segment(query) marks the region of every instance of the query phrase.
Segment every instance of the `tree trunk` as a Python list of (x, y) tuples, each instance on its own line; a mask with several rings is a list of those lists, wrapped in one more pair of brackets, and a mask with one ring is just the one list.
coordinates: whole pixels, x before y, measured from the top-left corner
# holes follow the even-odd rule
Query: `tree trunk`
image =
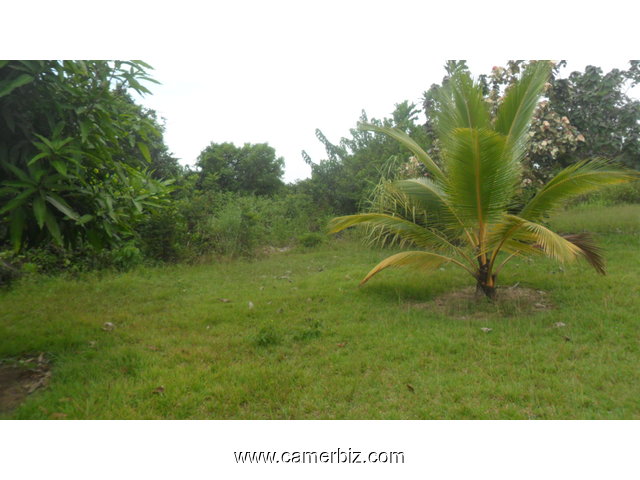
[(477, 276), (476, 295), (484, 294), (489, 300), (494, 301), (496, 294), (496, 289), (495, 285), (496, 275), (489, 273), (489, 264), (481, 264)]

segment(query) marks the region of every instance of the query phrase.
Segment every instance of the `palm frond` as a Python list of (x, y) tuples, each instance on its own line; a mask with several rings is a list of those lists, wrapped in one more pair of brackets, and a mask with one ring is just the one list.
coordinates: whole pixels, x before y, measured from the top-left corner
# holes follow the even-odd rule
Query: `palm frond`
[(457, 247), (451, 244), (445, 236), (431, 229), (423, 227), (411, 221), (395, 216), (378, 213), (365, 213), (339, 217), (332, 219), (329, 224), (329, 233), (336, 233), (352, 226), (359, 225), (366, 225), (378, 229), (381, 235), (388, 234), (395, 235), (406, 243), (411, 243), (416, 246), (424, 248), (432, 248), (457, 251)]
[(438, 184), (430, 179), (424, 177), (397, 181), (389, 185), (389, 189), (399, 193), (407, 197), (410, 202), (418, 208), (422, 209), (435, 223), (441, 223), (449, 227), (462, 226), (462, 222), (457, 216), (456, 212), (450, 204), (446, 194)]
[(605, 274), (605, 266), (602, 249), (596, 244), (592, 236), (587, 232), (576, 234), (564, 235), (564, 238), (568, 241), (579, 247), (582, 255), (588, 263), (592, 265), (597, 272), (603, 275)]
[(560, 262), (570, 262), (582, 257), (600, 273), (604, 275), (604, 262), (601, 249), (597, 246), (590, 235), (586, 233), (571, 235), (561, 235), (540, 224), (526, 220), (514, 215), (505, 215), (504, 221), (492, 233), (492, 241), (489, 247), (494, 249), (493, 261), (500, 249), (510, 253), (520, 255), (532, 255), (538, 251)]
[(444, 176), (441, 170), (438, 166), (424, 150), (408, 135), (399, 129), (381, 126), (366, 123), (362, 123), (357, 127), (361, 130), (372, 131), (385, 134), (393, 138), (411, 151), (433, 177), (440, 180), (444, 180)]
[(489, 128), (490, 124), (489, 108), (484, 99), (482, 87), (474, 82), (468, 72), (461, 71), (454, 74), (446, 85), (440, 89), (436, 96), (439, 103), (439, 109), (436, 113), (436, 130), (439, 138), (443, 145), (444, 151), (448, 149), (452, 140), (451, 133), (460, 128), (479, 129)]
[(449, 182), (446, 188), (447, 195), (459, 216), (465, 224), (482, 224), (498, 220), (511, 200), (519, 179), (520, 171), (519, 165), (506, 163), (503, 157), (505, 153), (505, 137), (490, 130), (481, 130), (464, 128), (456, 130), (452, 136), (452, 141), (445, 155), (446, 168), (449, 178)]
[(508, 89), (498, 110), (495, 122), (495, 130), (507, 137), (507, 147), (512, 153), (512, 161), (519, 162), (525, 154), (529, 128), (533, 113), (545, 84), (551, 72), (552, 63), (547, 61), (540, 61), (529, 64), (521, 79)]
[(559, 207), (567, 200), (578, 195), (597, 190), (606, 186), (629, 182), (640, 179), (640, 173), (613, 167), (607, 160), (595, 160), (578, 162), (564, 169), (551, 180), (535, 195), (519, 214), (520, 217), (532, 220), (537, 220)]
[(420, 251), (409, 251), (396, 254), (389, 257), (384, 260), (371, 270), (360, 283), (361, 286), (372, 277), (381, 271), (389, 267), (412, 266), (419, 269), (426, 270), (432, 270), (447, 262), (454, 262), (466, 269), (467, 268), (451, 258), (433, 253)]

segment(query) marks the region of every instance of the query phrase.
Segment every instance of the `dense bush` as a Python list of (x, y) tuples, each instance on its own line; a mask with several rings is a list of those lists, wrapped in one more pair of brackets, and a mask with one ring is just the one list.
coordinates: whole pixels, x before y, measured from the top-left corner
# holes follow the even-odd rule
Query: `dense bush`
[(317, 246), (321, 244), (326, 240), (326, 236), (322, 234), (314, 232), (309, 232), (298, 236), (298, 243), (304, 247), (308, 248), (312, 248)]
[(111, 249), (97, 250), (89, 245), (72, 249), (63, 248), (51, 241), (50, 243), (36, 248), (32, 248), (19, 253), (9, 250), (0, 251), (0, 287), (7, 285), (26, 274), (38, 274), (51, 275), (63, 273), (74, 274), (90, 271), (110, 269), (120, 271), (126, 271), (142, 264), (145, 259), (141, 251), (134, 242), (127, 242)]
[(163, 261), (191, 261), (211, 255), (236, 257), (241, 256), (253, 256), (265, 246), (283, 247), (297, 242), (301, 235), (311, 232), (318, 232), (326, 225), (328, 214), (320, 212), (309, 196), (303, 194), (287, 193), (272, 197), (248, 195), (226, 192), (194, 192), (191, 196), (176, 201), (173, 208), (163, 210), (148, 216), (147, 220), (138, 228), (139, 242), (146, 257)]

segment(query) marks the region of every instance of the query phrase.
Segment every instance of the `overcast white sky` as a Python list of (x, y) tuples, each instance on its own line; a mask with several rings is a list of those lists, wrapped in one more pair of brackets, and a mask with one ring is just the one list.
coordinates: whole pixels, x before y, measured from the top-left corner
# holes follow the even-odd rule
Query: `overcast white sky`
[[(442, 81), (444, 59), (429, 59), (409, 70), (403, 68), (392, 59), (385, 58), (371, 59), (370, 63), (354, 62), (340, 55), (340, 45), (334, 45), (327, 53), (336, 60), (328, 67), (325, 61), (318, 64), (302, 56), (222, 59), (216, 62), (206, 62), (198, 71), (198, 77), (185, 77), (181, 62), (159, 58), (153, 60), (154, 77), (163, 83), (152, 87), (154, 94), (142, 100), (143, 104), (156, 110), (166, 121), (165, 139), (169, 147), (183, 164), (193, 164), (200, 151), (211, 142), (255, 143), (268, 142), (286, 162), (285, 181), (291, 181), (308, 176), (311, 169), (302, 161), (301, 150), (306, 150), (315, 162), (325, 157), (324, 146), (315, 138), (315, 129), (319, 127), (334, 144), (355, 126), (363, 108), (370, 117), (390, 116), (395, 104), (407, 99), (419, 105), (422, 94), (431, 84)], [(469, 60), (473, 75), (488, 73), (493, 65), (505, 65), (506, 59), (497, 59), (493, 62)], [(626, 64), (594, 59), (592, 63), (607, 69)], [(584, 69), (585, 63), (569, 61), (567, 70)]]
[(475, 75), (488, 72), (492, 65), (502, 65), (510, 58), (567, 58), (571, 69), (582, 69), (587, 62), (606, 68), (625, 65), (626, 59), (637, 57), (634, 18), (628, 7), (621, 17), (618, 0), (607, 1), (606, 9), (541, 0), (529, 5), (527, 13), (514, 9), (514, 2), (499, 0), (488, 3), (460, 1), (450, 5), (433, 5), (424, 1), (273, 1), (200, 2), (185, 0), (167, 7), (161, 2), (113, 0), (88, 15), (85, 2), (64, 0), (57, 2), (31, 2), (28, 7), (9, 5), (8, 19), (38, 11), (39, 15), (31, 16), (30, 30), (40, 34), (31, 39), (20, 22), (8, 22), (2, 34), (3, 45), (18, 49), (11, 58), (141, 58), (156, 68), (152, 75), (163, 84), (151, 86), (153, 93), (142, 101), (166, 119), (166, 143), (183, 164), (193, 164), (199, 152), (211, 142), (258, 143), (267, 141), (286, 162), (285, 181), (292, 181), (310, 174), (299, 153), (304, 149), (317, 161), (324, 157), (324, 149), (313, 133), (319, 128), (335, 143), (355, 125), (362, 109), (372, 117), (389, 116), (395, 104), (406, 99), (419, 104), (423, 91), (442, 78), (445, 59), (467, 58)]

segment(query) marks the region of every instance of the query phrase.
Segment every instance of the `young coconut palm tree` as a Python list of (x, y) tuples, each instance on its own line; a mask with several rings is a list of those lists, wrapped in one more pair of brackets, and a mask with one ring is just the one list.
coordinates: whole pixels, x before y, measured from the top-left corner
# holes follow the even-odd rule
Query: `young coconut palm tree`
[(493, 119), (480, 87), (466, 72), (456, 72), (443, 90), (437, 117), (437, 133), (442, 145), (442, 169), (438, 166), (420, 146), (400, 130), (365, 124), (360, 128), (389, 135), (407, 147), (426, 168), (429, 176), (391, 183), (387, 188), (389, 194), (404, 201), (404, 207), (389, 213), (365, 213), (334, 218), (329, 225), (331, 234), (355, 225), (368, 225), (384, 235), (391, 235), (420, 249), (396, 254), (382, 261), (366, 275), (361, 284), (387, 267), (410, 266), (432, 271), (444, 263), (452, 263), (464, 269), (477, 280), (477, 290), (491, 299), (495, 297), (497, 275), (506, 263), (516, 256), (530, 256), (544, 254), (562, 262), (583, 258), (600, 273), (604, 274), (604, 264), (600, 249), (595, 244), (589, 234), (559, 235), (540, 223), (543, 218), (567, 199), (608, 185), (626, 182), (637, 178), (637, 173), (619, 170), (600, 160), (583, 161), (567, 167), (546, 184), (521, 210), (514, 212), (513, 200), (521, 181), (522, 169), (521, 162), (525, 154), (531, 118), (551, 69), (550, 61), (531, 62), (518, 82), (508, 89)]

